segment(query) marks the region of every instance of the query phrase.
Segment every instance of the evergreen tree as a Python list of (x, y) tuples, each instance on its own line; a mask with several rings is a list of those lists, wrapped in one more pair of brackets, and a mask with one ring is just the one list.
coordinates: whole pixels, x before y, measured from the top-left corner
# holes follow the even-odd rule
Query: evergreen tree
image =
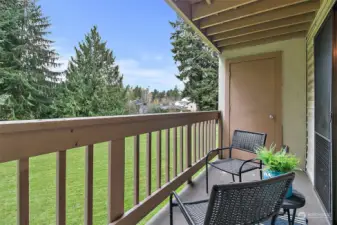
[(102, 40), (96, 26), (95, 25), (87, 35), (86, 33), (84, 40), (80, 42), (78, 47), (75, 47), (75, 56), (71, 58), (66, 75), (66, 81), (63, 85), (63, 89), (57, 99), (54, 109), (56, 112), (56, 116), (88, 116), (124, 114), (126, 98), (126, 92), (123, 88), (122, 82), (123, 78), (119, 71), (119, 67), (115, 63), (115, 58), (112, 51), (107, 48), (107, 43)]
[(52, 42), (45, 37), (50, 33), (47, 31), (50, 26), (49, 19), (43, 15), (41, 8), (34, 0), (8, 0), (0, 2), (0, 101), (0, 120), (17, 119), (23, 119), (44, 118), (48, 116), (54, 93), (55, 82), (59, 74), (52, 72), (50, 68), (59, 66), (55, 62), (57, 59), (57, 54), (51, 47)]
[(51, 33), (47, 30), (51, 25), (48, 17), (45, 17), (42, 12), (41, 6), (37, 4), (36, 0), (24, 0), (24, 10), (23, 31), (22, 40), (24, 44), (22, 53), (21, 57), (22, 65), (22, 69), (31, 72), (38, 78), (49, 83), (53, 83), (57, 81), (60, 73), (56, 72), (53, 72), (51, 68), (55, 68), (59, 66), (56, 62), (58, 58), (58, 55), (52, 47), (51, 47), (54, 42), (46, 38)]
[(181, 98), (180, 93), (180, 92), (177, 86), (175, 86), (175, 87), (172, 91), (172, 95), (175, 101), (179, 100)]
[(180, 94), (179, 90), (177, 86), (174, 87), (176, 88), (167, 91), (166, 95), (168, 95), (166, 96), (172, 100), (177, 101), (179, 98), (180, 100)]
[(218, 95), (218, 60), (213, 51), (206, 45), (202, 41), (189, 25), (185, 24), (182, 19), (178, 18), (175, 22), (170, 22), (175, 31), (171, 35), (172, 45), (173, 47), (172, 52), (174, 55), (174, 59), (178, 67), (179, 73), (177, 76), (178, 79), (184, 82), (185, 86), (182, 93), (183, 97), (189, 97), (191, 101), (195, 102), (200, 110), (212, 110), (217, 109)]
[(155, 90), (152, 92), (152, 101), (156, 100), (158, 98), (159, 92), (157, 89), (153, 89)]
[(22, 33), (22, 25), (21, 21), (23, 20), (24, 12), (24, 8), (22, 3), (15, 0), (8, 0), (4, 1), (0, 1), (0, 68), (5, 68), (18, 69), (19, 65), (19, 60), (18, 48), (22, 48), (22, 42), (20, 42), (20, 37)]
[(139, 86), (138, 85), (134, 88), (133, 89), (135, 99), (139, 99), (140, 100), (141, 99), (143, 94), (141, 93), (143, 93), (143, 89)]
[(166, 91), (162, 91), (158, 93), (158, 96), (160, 102), (163, 98), (167, 97), (166, 96)]

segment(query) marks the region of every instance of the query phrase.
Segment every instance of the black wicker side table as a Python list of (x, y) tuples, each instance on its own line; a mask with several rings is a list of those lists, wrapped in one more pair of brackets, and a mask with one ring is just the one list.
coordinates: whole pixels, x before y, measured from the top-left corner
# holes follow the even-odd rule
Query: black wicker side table
[[(282, 208), (284, 209), (284, 213), (287, 213), (288, 215), (288, 219), (289, 225), (294, 225), (296, 214), (296, 210), (299, 208), (303, 207), (305, 204), (305, 197), (299, 192), (295, 190), (293, 190), (293, 195), (289, 198), (285, 199), (283, 202)], [(293, 210), (292, 217), (290, 215), (290, 210)]]

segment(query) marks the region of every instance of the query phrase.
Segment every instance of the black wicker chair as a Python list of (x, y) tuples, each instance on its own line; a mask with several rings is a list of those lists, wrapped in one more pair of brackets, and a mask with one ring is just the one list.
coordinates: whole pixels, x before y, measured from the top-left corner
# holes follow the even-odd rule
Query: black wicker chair
[[(183, 203), (175, 192), (172, 192), (170, 196), (170, 225), (173, 225), (173, 207), (178, 205), (189, 225), (236, 225), (257, 224), (266, 221), (271, 218), (271, 225), (275, 224), (276, 219), (289, 186), (292, 182), (295, 176), (293, 172), (273, 178), (260, 181), (238, 183), (234, 183), (223, 185), (214, 185), (209, 200), (204, 200), (200, 201)], [(173, 195), (177, 199), (173, 203)]]
[(289, 146), (287, 145), (282, 145), (281, 148), (282, 149), (287, 153), (291, 152), (290, 151)]
[[(231, 147), (219, 148), (211, 151), (207, 154), (206, 159), (206, 191), (208, 194), (208, 164), (215, 168), (228, 173), (232, 174), (233, 181), (235, 182), (235, 175), (239, 177), (239, 182), (243, 181), (242, 180), (242, 173), (243, 173), (257, 169), (260, 169), (260, 177), (262, 181), (262, 162), (257, 163), (255, 159), (244, 160), (232, 158), (232, 149), (236, 149), (256, 154), (256, 148), (265, 145), (267, 134), (261, 133), (251, 132), (239, 130), (235, 130), (233, 135)], [(218, 153), (222, 150), (229, 150), (229, 158), (225, 159), (220, 159), (213, 162), (209, 162), (208, 157), (214, 152)]]

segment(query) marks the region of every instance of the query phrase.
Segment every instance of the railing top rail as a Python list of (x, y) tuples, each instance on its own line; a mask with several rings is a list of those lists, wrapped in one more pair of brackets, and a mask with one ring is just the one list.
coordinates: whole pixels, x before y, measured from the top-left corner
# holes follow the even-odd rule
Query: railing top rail
[(149, 121), (153, 120), (168, 119), (187, 117), (200, 115), (213, 114), (215, 115), (219, 113), (219, 111), (204, 111), (202, 112), (188, 112), (168, 113), (148, 114), (138, 115), (140, 114), (130, 115), (109, 116), (91, 117), (78, 117), (72, 118), (52, 119), (30, 120), (6, 121), (0, 121), (0, 134), (11, 133), (15, 132), (38, 131), (52, 129), (59, 129), (72, 128), (86, 126), (91, 126), (111, 124), (130, 123)]
[(0, 163), (55, 152), (108, 141), (116, 140), (130, 136), (186, 125), (209, 120), (219, 119), (221, 114), (217, 111), (209, 112), (181, 113), (152, 114), (148, 115), (117, 116), (109, 117), (76, 118), (66, 119), (42, 120), (3, 122), (0, 123)]

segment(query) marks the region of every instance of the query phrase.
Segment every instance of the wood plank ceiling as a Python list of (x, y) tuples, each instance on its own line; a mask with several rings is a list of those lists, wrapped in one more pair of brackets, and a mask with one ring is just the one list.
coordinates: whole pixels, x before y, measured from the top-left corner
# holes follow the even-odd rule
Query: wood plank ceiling
[(218, 52), (226, 50), (239, 48), (267, 43), (299, 37), (305, 37), (306, 34), (320, 6), (320, 0), (165, 0), (185, 21), (191, 25), (202, 38), (207, 43)]

